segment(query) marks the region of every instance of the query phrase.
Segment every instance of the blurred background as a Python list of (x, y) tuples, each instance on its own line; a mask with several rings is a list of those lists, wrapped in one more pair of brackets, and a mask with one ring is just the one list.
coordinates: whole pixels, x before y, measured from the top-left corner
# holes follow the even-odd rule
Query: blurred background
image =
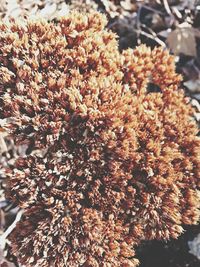
[[(200, 0), (155, 0), (145, 1), (123, 0), (73, 0), (69, 1), (59, 0), (0, 0), (0, 20), (6, 21), (11, 18), (32, 17), (42, 17), (48, 20), (55, 20), (57, 17), (66, 15), (71, 10), (75, 9), (80, 11), (89, 12), (92, 10), (96, 10), (107, 15), (108, 21), (108, 28), (117, 33), (119, 41), (119, 50), (133, 48), (139, 44), (144, 43), (151, 47), (160, 46), (170, 49), (171, 53), (175, 55), (177, 67), (177, 71), (183, 75), (182, 87), (195, 110), (195, 119), (200, 122)], [(141, 263), (140, 267), (200, 267), (200, 225), (185, 227), (185, 233), (176, 240), (171, 240), (167, 242), (153, 241), (145, 242), (137, 248), (136, 253)], [(18, 265), (10, 262), (15, 261), (9, 253), (9, 243), (5, 243), (6, 238), (13, 225), (16, 223), (16, 217), (19, 211), (17, 207), (15, 207), (5, 199), (5, 188), (4, 167), (12, 165), (16, 157), (24, 154), (25, 150), (22, 146), (18, 147), (7, 137), (5, 132), (0, 127), (0, 237), (0, 266), (5, 267), (13, 267)]]

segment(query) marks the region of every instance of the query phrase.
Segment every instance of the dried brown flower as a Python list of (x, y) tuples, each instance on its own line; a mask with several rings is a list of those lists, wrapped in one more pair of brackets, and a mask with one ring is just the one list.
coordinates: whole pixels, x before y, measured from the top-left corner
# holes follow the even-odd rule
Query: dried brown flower
[(133, 50), (129, 49), (120, 54), (115, 34), (105, 29), (106, 18), (98, 13), (84, 14), (73, 12), (57, 21), (48, 23), (44, 20), (1, 23), (0, 28), (0, 113), (6, 129), (16, 142), (28, 145), (29, 156), (18, 157), (13, 167), (7, 168), (8, 184), (7, 196), (25, 210), (23, 218), (11, 235), (13, 253), (21, 264), (28, 266), (106, 266), (136, 266), (138, 262), (134, 257), (133, 246), (146, 239), (165, 239), (178, 237), (183, 230), (181, 224), (195, 224), (199, 219), (199, 172), (198, 174), (200, 141), (197, 135), (198, 129), (192, 116), (194, 112), (179, 87), (181, 76), (176, 74), (174, 61), (167, 51), (157, 48), (152, 51), (143, 45)]

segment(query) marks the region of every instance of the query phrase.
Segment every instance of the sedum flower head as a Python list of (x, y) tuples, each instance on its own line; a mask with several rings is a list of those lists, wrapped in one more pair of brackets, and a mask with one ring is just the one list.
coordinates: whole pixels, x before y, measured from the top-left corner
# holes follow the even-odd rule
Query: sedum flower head
[(120, 53), (115, 34), (105, 29), (106, 21), (105, 17), (99, 13), (83, 14), (73, 12), (55, 22), (41, 21), (13, 21), (0, 24), (0, 115), (5, 128), (17, 143), (28, 145), (27, 155), (18, 158), (13, 167), (7, 168), (8, 183), (7, 196), (24, 210), (23, 217), (11, 235), (12, 251), (22, 266), (59, 266), (57, 267), (100, 266), (110, 267), (117, 266), (136, 266), (138, 262), (134, 257), (133, 246), (143, 240), (176, 238), (183, 232), (182, 224), (195, 224), (199, 219), (199, 175), (198, 171), (200, 142), (197, 136), (198, 129), (192, 116), (193, 111), (179, 86), (181, 78), (175, 71), (174, 58), (161, 48), (150, 49), (143, 45)]

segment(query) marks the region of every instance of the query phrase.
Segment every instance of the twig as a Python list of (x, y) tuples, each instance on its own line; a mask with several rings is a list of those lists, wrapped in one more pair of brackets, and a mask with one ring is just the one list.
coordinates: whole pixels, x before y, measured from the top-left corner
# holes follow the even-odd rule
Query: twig
[(20, 210), (17, 214), (15, 219), (14, 221), (7, 229), (0, 237), (0, 249), (4, 250), (2, 249), (4, 249), (7, 242), (8, 242), (7, 238), (8, 236), (13, 230), (16, 226), (17, 223), (20, 219), (23, 213), (23, 210)]
[(139, 6), (136, 18), (136, 26), (137, 30), (135, 31), (137, 35), (137, 41), (139, 45), (141, 43), (140, 34), (141, 28), (140, 24), (141, 26), (140, 19), (141, 11), (142, 7), (140, 4)]
[(172, 12), (171, 11), (167, 0), (163, 0), (163, 2), (166, 12), (171, 16), (172, 16)]
[(160, 45), (164, 47), (166, 47), (166, 44), (161, 40), (156, 36), (158, 35), (153, 36), (155, 35), (146, 32), (142, 30), (138, 30), (134, 29), (135, 32), (140, 35), (140, 34), (149, 38), (153, 40), (159, 44)]
[(143, 5), (142, 8), (146, 9), (158, 14), (163, 15), (164, 15), (164, 12), (158, 10), (149, 6)]

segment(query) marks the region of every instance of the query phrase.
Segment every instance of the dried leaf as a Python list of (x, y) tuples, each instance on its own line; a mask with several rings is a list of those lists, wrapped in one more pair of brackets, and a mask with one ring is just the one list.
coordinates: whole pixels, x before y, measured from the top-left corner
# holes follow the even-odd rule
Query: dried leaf
[(48, 4), (41, 10), (39, 14), (40, 14), (40, 16), (47, 18), (51, 17), (56, 12), (57, 6), (55, 3), (51, 3), (53, 4)]
[(184, 55), (195, 56), (195, 58), (197, 54), (196, 47), (196, 41), (195, 36), (196, 38), (196, 32), (194, 28), (190, 25), (187, 23), (182, 23), (173, 31), (169, 34), (167, 38), (167, 42), (170, 48), (173, 52), (173, 53), (177, 55), (181, 53), (186, 54)]
[(195, 92), (196, 92), (200, 93), (200, 79), (196, 80), (191, 80), (184, 82), (184, 84), (190, 91), (194, 93)]
[(7, 152), (8, 148), (7, 150), (7, 146), (2, 134), (0, 132), (0, 154), (5, 153), (3, 152)]
[(189, 252), (194, 255), (199, 259), (200, 259), (200, 234), (196, 237), (195, 237), (193, 241), (188, 242), (188, 243), (190, 250)]

